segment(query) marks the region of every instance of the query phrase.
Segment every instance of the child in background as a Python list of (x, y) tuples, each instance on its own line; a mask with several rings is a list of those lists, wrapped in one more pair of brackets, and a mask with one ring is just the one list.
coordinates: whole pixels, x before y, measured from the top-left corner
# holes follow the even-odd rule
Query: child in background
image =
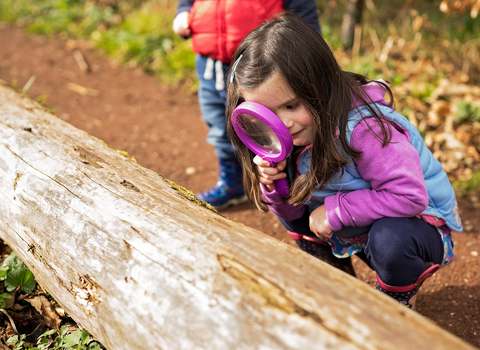
[(206, 201), (220, 210), (232, 205), (241, 204), (247, 200), (242, 183), (242, 172), (240, 164), (233, 150), (227, 131), (225, 112), (226, 108), (226, 78), (225, 73), (228, 69), (232, 56), (242, 39), (252, 30), (278, 12), (284, 10), (293, 10), (301, 16), (320, 34), (320, 28), (315, 0), (264, 0), (260, 1), (246, 0), (224, 0), (220, 1), (206, 0), (179, 0), (176, 16), (173, 23), (173, 28), (176, 33), (184, 37), (192, 36), (193, 50), (197, 54), (195, 62), (199, 83), (198, 97), (202, 115), (209, 128), (207, 140), (214, 148), (219, 161), (219, 179), (214, 187), (198, 195), (199, 199)]
[[(258, 27), (243, 40), (235, 54), (228, 93), (229, 109), (227, 116), (229, 134), (239, 153), (244, 171), (244, 185), (247, 196), (256, 207), (263, 210), (270, 209), (287, 229), (300, 248), (315, 256), (327, 243), (332, 260), (346, 259), (355, 253), (376, 272), (377, 280), (376, 288), (411, 308), (415, 307), (416, 295), (423, 281), (441, 267), (453, 261), (454, 251), (451, 231), (461, 231), (462, 227), (454, 191), (440, 163), (433, 157), (416, 128), (403, 116), (394, 111), (392, 93), (386, 82), (372, 81), (363, 76), (342, 70), (322, 37), (297, 16), (286, 13)], [(274, 167), (251, 152), (235, 134), (230, 117), (234, 109), (243, 101), (251, 101), (264, 105), (277, 115), (290, 131), (295, 146), (290, 158)], [(286, 177), (290, 180), (290, 195), (285, 199), (276, 193), (273, 181)], [(387, 93), (390, 102), (384, 100)]]

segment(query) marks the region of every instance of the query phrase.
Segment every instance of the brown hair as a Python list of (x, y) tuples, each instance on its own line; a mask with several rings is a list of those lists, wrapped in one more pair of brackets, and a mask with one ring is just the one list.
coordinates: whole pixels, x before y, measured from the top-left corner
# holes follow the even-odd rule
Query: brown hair
[[(366, 106), (382, 128), (382, 135), (376, 135), (385, 147), (391, 140), (391, 130), (379, 121), (381, 117), (374, 107), (368, 105), (371, 101), (360, 87), (372, 81), (361, 75), (344, 71), (339, 66), (331, 50), (321, 36), (297, 15), (287, 12), (276, 16), (271, 20), (253, 30), (240, 44), (232, 60), (232, 66), (242, 54), (235, 68), (233, 80), (228, 87), (227, 119), (228, 133), (239, 155), (243, 168), (244, 188), (249, 199), (258, 209), (267, 210), (266, 203), (262, 199), (256, 167), (252, 160), (255, 156), (241, 141), (235, 133), (231, 121), (231, 113), (243, 101), (242, 92), (256, 89), (276, 72), (282, 75), (311, 116), (315, 131), (310, 168), (307, 172), (294, 178), (291, 184), (289, 202), (295, 205), (300, 205), (316, 190), (322, 189), (337, 172), (343, 172), (343, 168), (349, 161), (345, 154), (356, 160), (361, 153), (350, 147), (346, 134), (347, 123), (353, 94)], [(387, 85), (383, 84), (390, 97), (391, 105), (394, 97)], [(335, 134), (338, 126), (339, 134), (338, 140)], [(296, 169), (294, 162), (291, 169)]]

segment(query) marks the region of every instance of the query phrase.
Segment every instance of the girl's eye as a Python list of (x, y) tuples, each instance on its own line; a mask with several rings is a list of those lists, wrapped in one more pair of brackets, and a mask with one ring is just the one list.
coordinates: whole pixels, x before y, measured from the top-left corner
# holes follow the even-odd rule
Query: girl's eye
[(289, 110), (294, 110), (298, 108), (299, 104), (297, 103), (295, 104), (291, 104), (286, 106), (286, 109)]

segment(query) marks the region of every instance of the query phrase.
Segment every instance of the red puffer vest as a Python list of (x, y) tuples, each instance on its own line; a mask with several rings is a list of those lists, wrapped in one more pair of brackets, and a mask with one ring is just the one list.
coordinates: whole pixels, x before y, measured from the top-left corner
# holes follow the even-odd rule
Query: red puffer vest
[(230, 63), (232, 56), (240, 43), (248, 33), (268, 19), (276, 13), (284, 9), (283, 0), (196, 0), (190, 12), (189, 25), (192, 32), (193, 51), (199, 54), (211, 57), (216, 60), (220, 60), (226, 64)]

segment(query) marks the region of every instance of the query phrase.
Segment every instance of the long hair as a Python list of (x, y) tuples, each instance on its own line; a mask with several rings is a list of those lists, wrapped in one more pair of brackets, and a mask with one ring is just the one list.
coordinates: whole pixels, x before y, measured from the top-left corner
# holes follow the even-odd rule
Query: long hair
[[(228, 85), (227, 120), (228, 133), (239, 155), (243, 168), (244, 188), (249, 199), (258, 209), (266, 211), (267, 207), (262, 198), (256, 166), (252, 161), (255, 155), (243, 144), (234, 131), (231, 121), (231, 113), (243, 101), (242, 92), (256, 89), (274, 74), (281, 74), (311, 116), (314, 130), (314, 138), (311, 151), (311, 165), (308, 171), (292, 179), (288, 201), (294, 205), (301, 205), (316, 190), (322, 189), (336, 173), (341, 172), (349, 160), (345, 155), (355, 159), (362, 154), (351, 147), (346, 137), (348, 116), (354, 95), (367, 107), (382, 129), (382, 135), (374, 135), (381, 141), (383, 146), (387, 145), (391, 138), (391, 130), (381, 122), (381, 117), (374, 107), (368, 105), (372, 102), (360, 87), (372, 81), (361, 75), (344, 71), (339, 66), (331, 50), (320, 35), (296, 14), (285, 12), (258, 27), (245, 37), (236, 51), (232, 60), (232, 66), (242, 54), (233, 72), (233, 81)], [(390, 104), (393, 104), (393, 96), (387, 85), (383, 84), (390, 97)], [(291, 169), (296, 169), (294, 161)]]

